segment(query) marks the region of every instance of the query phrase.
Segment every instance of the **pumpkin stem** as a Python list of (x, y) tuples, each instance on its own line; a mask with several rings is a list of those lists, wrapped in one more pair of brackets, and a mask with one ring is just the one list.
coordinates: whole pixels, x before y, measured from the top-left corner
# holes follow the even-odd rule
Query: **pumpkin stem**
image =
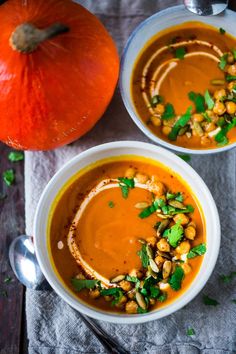
[(16, 27), (15, 31), (11, 35), (9, 40), (10, 44), (13, 49), (22, 53), (30, 53), (37, 49), (38, 45), (42, 42), (53, 37), (58, 35), (69, 31), (69, 27), (65, 25), (60, 23), (56, 23), (44, 29), (39, 29), (30, 23), (24, 23)]

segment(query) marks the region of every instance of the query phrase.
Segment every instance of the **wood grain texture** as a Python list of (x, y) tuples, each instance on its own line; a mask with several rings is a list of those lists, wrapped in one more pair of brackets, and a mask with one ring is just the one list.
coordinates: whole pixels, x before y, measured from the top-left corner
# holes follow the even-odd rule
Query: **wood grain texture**
[[(24, 293), (23, 286), (17, 281), (12, 272), (8, 260), (8, 248), (11, 241), (17, 236), (23, 233), (25, 228), (24, 215), (24, 166), (23, 162), (12, 163), (8, 159), (8, 153), (12, 150), (0, 143), (0, 173), (1, 177), (0, 182), (0, 193), (6, 194), (6, 198), (4, 200), (0, 200), (0, 317), (0, 354), (15, 354), (19, 353), (21, 334), (23, 294)], [(16, 183), (8, 188), (2, 179), (2, 172), (9, 168), (13, 168), (15, 172), (16, 178)], [(4, 281), (7, 277), (11, 277), (13, 279), (8, 283), (4, 283)]]

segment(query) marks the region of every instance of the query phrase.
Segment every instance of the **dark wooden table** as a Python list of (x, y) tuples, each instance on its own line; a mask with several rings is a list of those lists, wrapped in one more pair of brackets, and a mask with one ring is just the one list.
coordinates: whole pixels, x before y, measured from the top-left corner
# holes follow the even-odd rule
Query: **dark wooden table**
[[(8, 248), (11, 241), (17, 236), (25, 232), (24, 203), (24, 162), (11, 163), (8, 159), (8, 155), (11, 149), (0, 143), (0, 177), (5, 169), (14, 168), (16, 176), (16, 181), (14, 185), (10, 187), (6, 186), (0, 178), (0, 194), (6, 194), (6, 198), (0, 201), (0, 354), (10, 354), (27, 353), (27, 342), (24, 299), (25, 289), (15, 278), (11, 270), (8, 260)], [(236, 0), (230, 0), (230, 8), (236, 11)]]

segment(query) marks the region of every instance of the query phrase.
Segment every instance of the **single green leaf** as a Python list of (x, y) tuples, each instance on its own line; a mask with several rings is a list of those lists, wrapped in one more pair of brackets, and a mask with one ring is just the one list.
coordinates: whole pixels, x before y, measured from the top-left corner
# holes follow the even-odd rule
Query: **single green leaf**
[(135, 184), (134, 179), (132, 178), (127, 178), (119, 177), (118, 179), (120, 182), (121, 183), (129, 187), (130, 188), (134, 188)]
[(226, 77), (226, 81), (231, 81), (236, 80), (236, 76), (234, 75), (227, 75)]
[(195, 330), (193, 328), (189, 328), (187, 331), (187, 335), (190, 336), (195, 335)]
[(186, 205), (185, 209), (180, 209), (172, 207), (173, 206), (166, 205), (161, 208), (164, 215), (175, 215), (181, 213), (191, 213), (195, 210), (194, 209), (191, 205)]
[(175, 113), (173, 105), (169, 103), (168, 102), (165, 106), (165, 110), (161, 117), (164, 120), (168, 120), (173, 118), (174, 116), (175, 118)]
[(229, 131), (236, 126), (236, 118), (233, 118), (232, 122), (227, 124), (226, 126), (222, 127), (220, 132), (216, 134), (215, 139), (216, 142), (223, 144), (228, 142), (227, 136), (226, 136)]
[(191, 156), (186, 154), (178, 154), (179, 157), (185, 161), (188, 162), (191, 160)]
[(201, 113), (205, 111), (205, 102), (204, 98), (201, 94), (193, 92), (192, 90), (191, 92), (189, 92), (188, 96), (191, 101), (195, 104), (196, 110), (197, 113)]
[(9, 153), (8, 156), (9, 161), (14, 162), (16, 162), (24, 160), (24, 153), (19, 151), (13, 151)]
[(195, 258), (197, 256), (198, 256), (202, 255), (206, 253), (206, 245), (207, 244), (203, 243), (201, 244), (200, 244), (192, 248), (189, 252), (187, 256), (188, 259)]
[(150, 297), (156, 299), (157, 299), (160, 294), (160, 289), (156, 286), (150, 286)]
[(137, 253), (141, 260), (142, 264), (143, 267), (146, 268), (148, 267), (149, 263), (149, 259), (146, 248), (146, 244), (143, 244), (141, 250), (137, 252)]
[(15, 179), (15, 174), (13, 169), (10, 169), (6, 170), (4, 173), (3, 171), (3, 176), (2, 174), (4, 182), (8, 185), (6, 186), (10, 186), (14, 183)]
[(226, 283), (226, 284), (231, 282), (232, 281), (235, 276), (236, 278), (236, 272), (234, 271), (233, 270), (230, 274), (226, 275), (220, 275), (220, 280), (221, 278), (222, 282)]
[(122, 195), (124, 199), (127, 199), (129, 192), (129, 187), (125, 185), (119, 184), (119, 186), (121, 189)]
[(178, 266), (177, 266), (173, 274), (172, 274), (170, 279), (169, 282), (170, 285), (173, 290), (177, 291), (181, 289), (181, 284), (184, 277), (184, 272), (182, 268)]
[(115, 287), (117, 288), (102, 289), (100, 292), (101, 295), (104, 296), (113, 296), (114, 298), (114, 300), (110, 303), (113, 305), (114, 305), (120, 302), (121, 299), (123, 295), (123, 292), (121, 288)]
[(205, 101), (209, 110), (212, 110), (214, 106), (214, 101), (211, 96), (208, 90), (205, 91), (205, 96), (204, 94)]
[(233, 57), (234, 55), (234, 60), (236, 60), (236, 49), (232, 49)]
[(185, 58), (184, 57), (186, 53), (186, 49), (183, 47), (178, 47), (175, 51), (175, 57), (181, 60)]
[(206, 305), (212, 306), (216, 306), (220, 304), (219, 303), (218, 301), (214, 299), (209, 297), (210, 296), (204, 295), (203, 296), (203, 303)]
[(7, 284), (11, 282), (12, 280), (13, 279), (9, 276), (7, 277), (2, 281)]
[(166, 195), (167, 200), (174, 200), (172, 199), (179, 201), (179, 202), (183, 202), (184, 199), (182, 194), (181, 192), (175, 193), (171, 193), (167, 192)]
[(158, 301), (162, 302), (166, 301), (167, 297), (167, 294), (166, 293), (162, 293), (158, 298)]
[(183, 227), (180, 224), (180, 222), (178, 222), (169, 229), (166, 229), (163, 234), (164, 237), (167, 237), (169, 243), (172, 247), (176, 248), (178, 244), (183, 237), (184, 233)]
[(221, 70), (224, 70), (227, 64), (227, 60), (228, 54), (226, 53), (222, 55), (220, 59), (220, 61), (218, 65)]
[(156, 105), (163, 102), (163, 97), (159, 95), (153, 95), (155, 96), (151, 97), (151, 102), (150, 100), (151, 107), (156, 107)]
[(165, 205), (165, 202), (161, 199), (156, 199), (151, 205), (144, 209), (140, 212), (139, 217), (142, 218), (142, 219), (147, 217), (154, 213), (157, 209)]
[(191, 106), (187, 109), (186, 113), (181, 116), (176, 122), (172, 128), (171, 132), (169, 133), (168, 138), (171, 140), (176, 140), (178, 134), (181, 128), (182, 128), (188, 123), (191, 118), (191, 114), (192, 108)]
[(219, 28), (219, 30), (220, 34), (224, 35), (226, 32), (223, 28)]
[(143, 314), (148, 312), (149, 311), (145, 309), (145, 310), (140, 307), (138, 307), (137, 312), (139, 314)]
[(81, 291), (83, 289), (94, 289), (98, 282), (97, 280), (93, 280), (81, 279), (73, 278), (72, 277), (71, 282), (73, 286), (76, 291)]
[(108, 205), (110, 208), (114, 208), (115, 205), (113, 201), (110, 201), (109, 200)]
[(208, 112), (203, 112), (202, 114), (206, 121), (208, 122), (212, 122), (212, 120), (207, 113)]

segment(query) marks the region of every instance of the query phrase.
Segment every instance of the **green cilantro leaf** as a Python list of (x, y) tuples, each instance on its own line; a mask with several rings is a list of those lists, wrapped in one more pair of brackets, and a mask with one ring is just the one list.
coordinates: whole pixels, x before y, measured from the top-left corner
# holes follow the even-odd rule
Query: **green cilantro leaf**
[(226, 53), (222, 55), (220, 59), (219, 65), (218, 65), (221, 70), (224, 70), (227, 64), (227, 60), (228, 54)]
[(231, 81), (236, 80), (236, 76), (234, 75), (227, 75), (226, 77), (226, 81)]
[(174, 199), (180, 202), (183, 202), (184, 199), (182, 193), (178, 192), (179, 193), (171, 193), (167, 192), (166, 195), (167, 200), (172, 200)]
[(212, 120), (207, 113), (208, 112), (203, 112), (202, 114), (206, 121), (208, 122), (212, 122)]
[(191, 156), (186, 154), (178, 154), (179, 157), (185, 161), (188, 162), (191, 160)]
[(163, 294), (159, 295), (157, 299), (158, 299), (158, 301), (162, 302), (166, 301), (167, 297), (167, 294), (165, 293), (161, 293)]
[(110, 201), (109, 200), (108, 205), (110, 208), (114, 208), (115, 205), (113, 201)]
[(102, 289), (100, 292), (101, 295), (104, 296), (113, 296), (114, 298), (114, 300), (110, 303), (113, 305), (114, 305), (120, 302), (121, 299), (123, 295), (123, 292), (121, 288), (115, 287), (117, 288)]
[(165, 106), (165, 110), (161, 117), (164, 120), (168, 120), (173, 118), (174, 116), (175, 118), (175, 113), (173, 105), (169, 103), (168, 102)]
[(170, 285), (173, 290), (177, 291), (181, 289), (181, 284), (184, 277), (184, 272), (182, 268), (178, 266), (177, 266), (173, 274), (172, 274), (170, 279), (169, 282)]
[(169, 205), (167, 205), (162, 207), (162, 211), (164, 215), (175, 215), (181, 213), (191, 213), (195, 210), (194, 209), (191, 205), (187, 205), (186, 204), (185, 209), (181, 209), (175, 208)]
[(97, 280), (93, 280), (81, 279), (73, 278), (72, 277), (71, 282), (73, 286), (76, 291), (81, 291), (83, 289), (94, 289), (94, 288), (98, 283), (98, 281)]
[(186, 49), (183, 47), (178, 47), (175, 51), (175, 57), (181, 60), (185, 58), (184, 57), (186, 53)]
[(227, 125), (222, 128), (220, 132), (216, 134), (215, 139), (215, 141), (223, 145), (227, 144), (228, 142), (227, 134), (230, 130), (236, 126), (236, 118), (233, 118), (232, 122), (227, 124)]
[(214, 106), (214, 101), (211, 96), (208, 90), (205, 91), (205, 96), (204, 94), (205, 101), (209, 110), (212, 110)]
[(148, 267), (149, 263), (149, 259), (146, 248), (146, 244), (143, 244), (141, 250), (137, 252), (137, 253), (141, 260), (142, 264), (143, 267), (146, 268)]
[(220, 280), (221, 278), (222, 282), (226, 283), (226, 284), (231, 282), (232, 281), (235, 276), (236, 278), (236, 272), (234, 271), (233, 270), (230, 274), (226, 275), (220, 275)]
[(187, 331), (187, 335), (190, 336), (195, 335), (195, 330), (193, 328), (189, 328)]
[(220, 34), (224, 35), (226, 32), (223, 28), (219, 28), (219, 30)]
[(232, 51), (235, 61), (236, 59), (236, 49), (232, 49)]
[(159, 198), (160, 199), (156, 199), (151, 205), (144, 209), (140, 212), (139, 217), (142, 218), (142, 219), (147, 217), (154, 213), (157, 209), (163, 207), (165, 204), (164, 200)]
[(150, 286), (150, 297), (156, 299), (157, 299), (160, 294), (160, 289), (156, 286)]
[(14, 162), (16, 162), (24, 160), (24, 156), (23, 152), (17, 151), (13, 151), (9, 153), (8, 156), (9, 161)]
[(164, 237), (167, 237), (169, 243), (172, 247), (176, 248), (179, 242), (182, 238), (184, 233), (183, 228), (180, 224), (180, 222), (178, 222), (169, 229), (166, 229), (163, 234)]
[(171, 132), (169, 133), (168, 138), (171, 140), (176, 140), (178, 134), (181, 128), (182, 128), (188, 123), (191, 118), (191, 114), (192, 108), (191, 106), (187, 109), (186, 113), (181, 116), (177, 121), (172, 128)]
[(154, 95), (151, 99), (151, 102), (150, 100), (151, 107), (156, 107), (156, 105), (163, 102), (163, 100), (162, 96), (158, 95)]
[(204, 98), (201, 94), (193, 92), (192, 90), (191, 92), (189, 92), (188, 96), (191, 101), (195, 104), (196, 110), (197, 113), (201, 113), (205, 111), (205, 102)]
[(216, 306), (220, 304), (219, 303), (218, 301), (214, 299), (209, 297), (210, 296), (204, 295), (203, 296), (203, 303), (206, 305), (212, 306)]
[(140, 307), (138, 307), (137, 312), (139, 314), (143, 314), (148, 312), (145, 308), (145, 310)]
[(207, 244), (203, 243), (201, 244), (200, 244), (192, 248), (189, 252), (187, 256), (188, 259), (195, 258), (197, 256), (198, 256), (202, 255), (206, 253), (206, 245)]
[(119, 186), (121, 189), (122, 195), (124, 199), (127, 199), (129, 193), (129, 189), (130, 189), (134, 188), (135, 184), (134, 180), (132, 177), (131, 179), (127, 178), (120, 177), (118, 178), (119, 182)]
[(6, 186), (10, 186), (14, 183), (15, 179), (15, 174), (13, 169), (10, 169), (6, 170), (4, 173), (3, 171), (3, 176), (2, 174), (4, 182), (8, 185)]

